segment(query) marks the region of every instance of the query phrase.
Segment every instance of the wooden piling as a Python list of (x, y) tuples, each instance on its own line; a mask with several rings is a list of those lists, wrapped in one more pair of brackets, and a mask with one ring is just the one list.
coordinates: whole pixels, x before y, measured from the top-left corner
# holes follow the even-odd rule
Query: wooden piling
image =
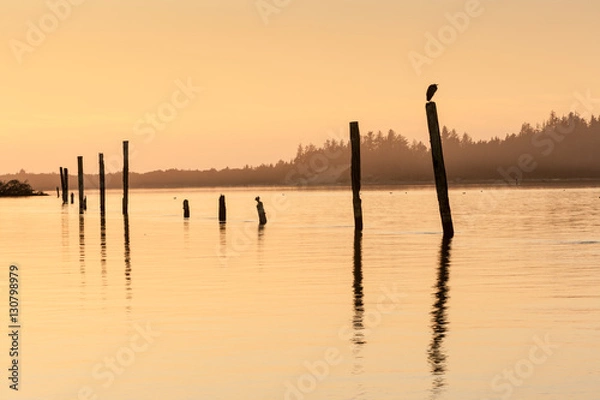
[(57, 198), (60, 198), (61, 194), (60, 196), (60, 192), (59, 187), (56, 187), (56, 190)]
[(106, 200), (105, 193), (105, 171), (104, 158), (103, 153), (99, 153), (99, 180), (100, 202), (100, 213), (103, 217), (105, 214), (105, 198)]
[(226, 206), (225, 197), (224, 195), (220, 195), (219, 202), (219, 222), (221, 223), (225, 223), (226, 221)]
[(264, 208), (262, 201), (260, 201), (260, 197), (257, 196), (255, 199), (257, 202), (257, 209), (259, 217), (259, 224), (260, 226), (264, 226), (267, 222), (266, 214)]
[(451, 215), (448, 192), (448, 186), (443, 154), (436, 104), (435, 102), (427, 102), (426, 109), (430, 139), (433, 164), (439, 208), (443, 229), (443, 235), (447, 238), (452, 238), (454, 234), (454, 230)]
[(74, 194), (72, 191), (70, 194), (70, 203), (73, 204), (74, 204)]
[(84, 187), (83, 158), (82, 156), (78, 156), (78, 184), (79, 206), (79, 214), (83, 214), (84, 212), (85, 207), (84, 202)]
[(190, 213), (189, 202), (186, 198), (183, 202), (184, 217), (185, 219), (190, 218)]
[[(63, 167), (60, 167), (60, 181), (61, 187), (60, 185), (62, 196), (63, 204), (65, 204), (66, 203), (65, 198), (65, 193), (64, 176), (64, 172)], [(57, 190), (58, 192), (58, 189)], [(58, 193), (57, 194), (58, 196)]]
[(362, 231), (363, 229), (362, 206), (360, 197), (361, 181), (361, 169), (360, 146), (360, 140), (359, 125), (357, 121), (350, 122), (351, 159), (351, 174), (353, 197), (353, 207), (355, 223), (355, 231)]
[(63, 196), (64, 196), (63, 200), (64, 204), (68, 204), (69, 188), (69, 181), (68, 168), (64, 168), (63, 170), (64, 176), (64, 187)]
[(129, 141), (123, 141), (123, 192), (122, 207), (122, 211), (123, 215), (128, 215), (128, 200), (129, 178)]

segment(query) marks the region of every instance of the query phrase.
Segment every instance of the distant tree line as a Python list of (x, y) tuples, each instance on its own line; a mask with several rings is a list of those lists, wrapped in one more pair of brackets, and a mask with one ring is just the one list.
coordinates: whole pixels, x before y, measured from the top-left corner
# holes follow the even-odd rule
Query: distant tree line
[[(460, 134), (444, 126), (441, 133), (448, 179), (452, 182), (485, 181), (502, 181), (512, 184), (526, 180), (583, 179), (600, 179), (600, 158), (596, 155), (600, 149), (600, 118), (593, 116), (588, 120), (574, 113), (559, 118), (553, 111), (545, 122), (537, 125), (523, 124), (519, 133), (507, 134), (504, 138), (494, 137), (488, 140), (474, 140), (466, 133)], [(320, 148), (313, 144), (299, 145), (295, 157), (291, 160), (251, 167), (201, 170), (184, 170), (172, 169), (130, 174), (130, 186), (134, 188), (150, 188), (269, 185), (316, 185), (349, 184), (350, 151), (348, 140), (329, 139)], [(368, 132), (361, 137), (362, 175), (364, 184), (386, 184), (432, 182), (433, 176), (429, 146), (419, 141), (410, 141), (401, 134), (389, 129), (388, 133)], [(34, 186), (48, 190), (60, 185), (59, 173), (47, 174), (26, 174), (22, 171), (17, 175), (0, 177), (0, 179), (13, 179), (17, 176), (26, 177)], [(121, 173), (107, 174), (107, 188), (119, 188), (121, 184)], [(86, 175), (86, 187), (96, 187), (97, 175)]]

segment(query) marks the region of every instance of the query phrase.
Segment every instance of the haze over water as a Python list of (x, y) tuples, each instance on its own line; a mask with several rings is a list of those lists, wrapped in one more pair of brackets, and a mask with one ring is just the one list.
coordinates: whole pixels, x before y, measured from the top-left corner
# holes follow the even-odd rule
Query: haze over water
[[(434, 187), (372, 188), (362, 191), (365, 228), (362, 238), (354, 236), (350, 190), (298, 190), (283, 188), (133, 190), (128, 221), (120, 215), (120, 192), (109, 192), (107, 221), (101, 223), (95, 193), (88, 193), (88, 212), (80, 218), (76, 206), (61, 207), (57, 198), (0, 199), (0, 252), (3, 265), (17, 264), (21, 272), (22, 324), (21, 391), (16, 395), (3, 386), (0, 390), (10, 399), (76, 399), (81, 390), (102, 399), (484, 399), (598, 399), (600, 366), (600, 194), (597, 188), (576, 187), (498, 188), (473, 186), (449, 191), (457, 236), (449, 243), (443, 243)], [(228, 221), (224, 227), (217, 223), (217, 201), (220, 193), (227, 195)], [(258, 226), (254, 198), (260, 195), (270, 220), (262, 230)], [(181, 207), (184, 198), (191, 203), (191, 219), (184, 222)], [(6, 288), (5, 273), (0, 282)]]

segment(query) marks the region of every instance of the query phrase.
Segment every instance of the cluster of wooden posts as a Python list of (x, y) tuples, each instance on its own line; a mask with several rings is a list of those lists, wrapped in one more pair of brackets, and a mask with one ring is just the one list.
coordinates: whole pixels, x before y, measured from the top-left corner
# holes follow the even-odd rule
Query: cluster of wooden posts
[[(129, 141), (123, 141), (123, 187), (122, 210), (123, 215), (128, 216), (129, 171)], [(99, 153), (99, 180), (100, 202), (100, 210), (101, 216), (105, 216), (106, 210), (106, 200), (105, 169), (103, 153)], [(87, 198), (84, 193), (84, 185), (83, 156), (78, 156), (78, 182), (79, 214), (83, 214), (87, 207)], [(68, 168), (60, 167), (60, 174), (62, 197), (63, 204), (68, 204), (69, 192), (69, 181)], [(219, 223), (226, 223), (226, 203), (225, 196), (221, 195), (219, 199)], [(259, 220), (259, 225), (264, 226), (267, 222), (266, 215), (263, 204), (260, 200), (260, 197), (256, 197)], [(190, 209), (189, 202), (186, 198), (183, 202), (184, 218), (190, 218)], [(71, 192), (71, 204), (74, 204), (74, 194)], [(57, 197), (61, 197), (59, 189), (57, 186)]]
[[(426, 105), (426, 110), (436, 188), (444, 238), (453, 238), (454, 230), (451, 215), (448, 192), (448, 186), (446, 174), (438, 119), (436, 103), (429, 100)], [(351, 161), (351, 176), (353, 196), (353, 209), (355, 224), (355, 232), (360, 233), (363, 229), (362, 204), (360, 196), (361, 184), (360, 135), (358, 122), (354, 121), (350, 123)], [(129, 141), (123, 141), (123, 187), (122, 210), (123, 215), (128, 215), (129, 163)], [(78, 178), (79, 212), (82, 215), (87, 208), (87, 199), (84, 193), (83, 164), (83, 157), (78, 155)], [(100, 213), (103, 217), (106, 211), (105, 202), (105, 171), (103, 154), (99, 153), (99, 162)], [(68, 174), (68, 169), (60, 167), (61, 184), (63, 204), (67, 204), (69, 191)], [(266, 214), (260, 197), (256, 197), (259, 223), (263, 227), (267, 222)], [(219, 199), (219, 223), (226, 223), (226, 207), (225, 196), (221, 195)], [(189, 202), (186, 198), (183, 202), (184, 218), (190, 218), (190, 209)], [(71, 192), (71, 204), (75, 201)]]
[[(123, 141), (123, 190), (122, 211), (123, 215), (128, 215), (129, 168), (129, 145), (128, 141)], [(99, 153), (99, 180), (100, 202), (100, 214), (105, 217), (106, 209), (106, 197), (105, 170), (104, 157), (103, 153)], [(84, 193), (84, 185), (83, 156), (78, 156), (78, 186), (79, 214), (83, 214), (87, 207), (87, 198)], [(68, 204), (69, 192), (69, 181), (68, 168), (60, 167), (60, 173), (62, 197), (63, 204)], [(71, 204), (74, 204), (74, 194), (71, 192)], [(59, 197), (59, 188), (57, 188), (57, 197)]]

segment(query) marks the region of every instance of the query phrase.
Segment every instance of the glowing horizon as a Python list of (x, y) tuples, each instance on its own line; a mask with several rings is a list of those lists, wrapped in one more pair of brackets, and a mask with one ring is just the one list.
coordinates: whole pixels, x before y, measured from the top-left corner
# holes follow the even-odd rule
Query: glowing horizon
[(137, 154), (131, 158), (131, 171), (139, 172), (162, 169), (205, 169), (256, 165), (292, 159), (299, 143), (320, 145), (332, 136), (348, 140), (348, 121), (359, 120), (362, 134), (392, 129), (406, 137), (428, 143), (424, 107), (426, 86), (434, 82), (440, 85), (436, 96), (442, 124), (480, 140), (517, 132), (523, 123), (542, 123), (553, 110), (560, 116), (574, 110), (585, 116), (599, 113), (600, 84), (596, 78), (600, 60), (593, 51), (599, 5), (580, 0), (567, 3), (531, 0), (517, 4), (487, 0), (471, 0), (402, 4), (390, 1), (373, 4), (335, 0), (324, 3), (259, 0), (207, 1), (95, 2), (88, 0), (27, 1), (2, 5), (2, 84), (0, 142), (4, 154), (0, 161), (0, 173), (53, 171), (81, 156), (94, 161), (99, 153), (120, 158), (122, 140), (129, 140)]

